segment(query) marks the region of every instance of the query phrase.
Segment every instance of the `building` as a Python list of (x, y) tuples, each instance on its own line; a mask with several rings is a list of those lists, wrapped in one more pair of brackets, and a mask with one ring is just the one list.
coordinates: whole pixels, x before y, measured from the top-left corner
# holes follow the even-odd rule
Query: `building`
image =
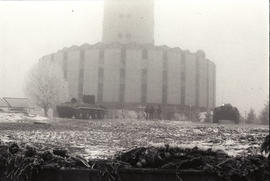
[(9, 106), (8, 105), (5, 101), (0, 98), (0, 112), (4, 112), (8, 111)]
[(153, 1), (147, 1), (141, 0), (135, 1), (110, 0), (105, 1), (103, 35), (103, 41), (93, 45), (86, 44), (79, 46), (74, 46), (60, 50), (55, 53), (42, 57), (42, 61), (52, 61), (57, 63), (62, 67), (64, 76), (69, 84), (69, 88), (70, 98), (76, 98), (81, 99), (83, 95), (94, 95), (97, 103), (107, 107), (132, 109), (138, 106), (149, 104), (160, 105), (165, 109), (169, 109), (178, 112), (185, 112), (191, 109), (203, 110), (215, 108), (215, 83), (216, 71), (215, 64), (207, 58), (202, 50), (192, 53), (187, 50), (183, 50), (179, 48), (172, 48), (165, 46), (154, 46), (154, 6)]
[(30, 104), (28, 99), (26, 98), (20, 98), (6, 97), (2, 97), (4, 98), (0, 99), (0, 109), (2, 106), (3, 110), (2, 108), (3, 111), (14, 112), (19, 112), (28, 113), (30, 109)]

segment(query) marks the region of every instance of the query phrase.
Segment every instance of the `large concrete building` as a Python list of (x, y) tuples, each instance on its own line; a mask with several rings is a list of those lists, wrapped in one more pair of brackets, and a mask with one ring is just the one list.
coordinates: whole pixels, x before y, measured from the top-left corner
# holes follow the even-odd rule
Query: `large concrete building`
[(215, 85), (216, 69), (214, 63), (206, 58), (205, 53), (200, 50), (194, 53), (178, 48), (170, 48), (166, 46), (154, 46), (154, 5), (152, 0), (147, 1), (143, 0), (106, 0), (105, 0), (103, 34), (103, 41), (93, 45), (86, 44), (62, 49), (55, 53), (43, 57), (42, 60), (57, 62), (63, 69), (64, 76), (69, 84), (69, 88), (70, 98), (76, 98), (80, 99), (84, 95), (94, 95), (97, 103), (101, 104), (108, 107), (132, 109), (140, 105), (152, 104), (161, 105), (164, 109), (173, 107), (175, 111), (180, 112), (191, 108), (204, 110), (214, 108), (215, 104)]

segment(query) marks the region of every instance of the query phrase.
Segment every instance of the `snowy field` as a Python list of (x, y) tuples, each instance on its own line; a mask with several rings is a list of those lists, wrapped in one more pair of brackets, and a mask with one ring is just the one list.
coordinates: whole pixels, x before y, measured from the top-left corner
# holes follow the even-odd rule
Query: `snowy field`
[(106, 120), (66, 120), (60, 119), (43, 121), (44, 119), (37, 117), (38, 121), (29, 120), (21, 121), (0, 121), (0, 140), (3, 142), (15, 141), (25, 143), (33, 143), (35, 146), (43, 148), (50, 147), (63, 147), (67, 149), (72, 153), (81, 155), (87, 158), (106, 158), (115, 154), (116, 152), (133, 148), (137, 146), (162, 145), (167, 144), (187, 147), (212, 148), (216, 150), (219, 149), (224, 151), (231, 155), (248, 154), (259, 152), (259, 147), (265, 137), (269, 132), (268, 126), (254, 125), (242, 126), (244, 125), (223, 125), (185, 122), (181, 121), (157, 121), (135, 120), (130, 119), (126, 120), (122, 119)]

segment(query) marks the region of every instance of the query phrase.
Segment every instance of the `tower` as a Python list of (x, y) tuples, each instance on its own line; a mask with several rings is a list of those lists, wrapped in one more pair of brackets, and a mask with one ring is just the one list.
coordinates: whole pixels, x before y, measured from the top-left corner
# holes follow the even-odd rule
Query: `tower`
[(117, 42), (125, 44), (127, 43), (150, 44), (154, 44), (154, 0), (105, 0), (104, 10), (103, 29), (103, 34), (102, 41), (105, 43), (110, 43)]

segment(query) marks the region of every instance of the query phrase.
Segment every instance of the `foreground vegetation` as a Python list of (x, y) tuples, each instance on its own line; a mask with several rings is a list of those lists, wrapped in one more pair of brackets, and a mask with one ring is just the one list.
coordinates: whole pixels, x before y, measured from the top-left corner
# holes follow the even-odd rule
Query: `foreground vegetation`
[(90, 169), (98, 170), (101, 177), (105, 177), (107, 181), (114, 180), (119, 180), (119, 169), (146, 168), (154, 168), (175, 170), (175, 174), (177, 179), (181, 180), (181, 171), (186, 170), (194, 170), (203, 171), (204, 173), (213, 174), (223, 180), (230, 181), (248, 180), (265, 181), (269, 181), (269, 160), (261, 155), (253, 155), (232, 157), (221, 151), (214, 151), (211, 149), (205, 150), (201, 150), (196, 147), (189, 149), (185, 149), (178, 147), (171, 147), (168, 145), (161, 147), (142, 147), (133, 149), (129, 151), (116, 154), (113, 158), (105, 160), (87, 160), (78, 156), (70, 154), (64, 149), (52, 149), (40, 150), (33, 146), (28, 144), (21, 144), (19, 145), (15, 143), (3, 144), (0, 144), (0, 178), (6, 178), (9, 180), (32, 180), (32, 176), (39, 174), (42, 170), (51, 169), (57, 170), (70, 169)]

